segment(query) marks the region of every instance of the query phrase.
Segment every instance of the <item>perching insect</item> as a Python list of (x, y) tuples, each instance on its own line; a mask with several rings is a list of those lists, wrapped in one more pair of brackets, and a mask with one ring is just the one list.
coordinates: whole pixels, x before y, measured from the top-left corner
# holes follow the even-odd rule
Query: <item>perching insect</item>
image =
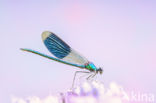
[(44, 43), (47, 48), (56, 58), (50, 56), (30, 49), (21, 48), (21, 50), (33, 53), (55, 61), (69, 65), (74, 66), (79, 68), (89, 70), (87, 71), (76, 71), (74, 77), (72, 85), (72, 89), (73, 88), (75, 79), (77, 73), (93, 73), (87, 78), (89, 79), (90, 77), (94, 77), (95, 75), (99, 73), (102, 74), (103, 72), (102, 68), (97, 68), (93, 63), (89, 61), (84, 57), (82, 56), (74, 50), (67, 44), (56, 35), (54, 33), (47, 31), (46, 31), (42, 33), (42, 39)]

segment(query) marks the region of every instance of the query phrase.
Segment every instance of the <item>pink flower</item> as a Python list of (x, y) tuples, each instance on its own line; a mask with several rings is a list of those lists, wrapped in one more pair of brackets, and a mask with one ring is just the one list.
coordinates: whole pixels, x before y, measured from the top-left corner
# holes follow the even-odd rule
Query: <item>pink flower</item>
[(129, 99), (129, 98), (126, 93), (127, 92), (124, 92), (123, 88), (115, 83), (114, 82), (110, 83), (110, 84), (109, 88), (105, 88), (103, 83), (95, 81), (91, 82), (85, 82), (73, 89), (68, 91), (65, 93), (61, 93), (60, 97), (58, 96), (49, 96), (43, 99), (41, 99), (38, 97), (30, 97), (26, 99), (17, 98), (13, 97), (12, 99), (12, 103), (124, 103), (122, 102)]
[(63, 103), (121, 103), (125, 100), (129, 98), (128, 97), (126, 93), (124, 91), (121, 86), (120, 86), (115, 83), (111, 83), (109, 88), (107, 90), (104, 86), (103, 83), (98, 82), (94, 81), (92, 82), (85, 82), (79, 86), (78, 86), (74, 89), (66, 93), (65, 92), (64, 98), (66, 102)]

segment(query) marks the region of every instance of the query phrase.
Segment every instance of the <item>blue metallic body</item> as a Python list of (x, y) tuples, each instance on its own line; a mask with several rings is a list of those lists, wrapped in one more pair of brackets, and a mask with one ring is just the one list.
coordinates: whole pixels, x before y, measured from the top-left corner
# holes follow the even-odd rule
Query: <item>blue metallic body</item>
[(29, 49), (23, 48), (20, 50), (26, 51), (37, 54), (46, 58), (56, 61), (66, 64), (77, 67), (81, 68), (85, 68), (85, 65), (80, 65), (71, 63), (58, 59), (45, 54), (41, 53), (37, 51), (36, 51)]

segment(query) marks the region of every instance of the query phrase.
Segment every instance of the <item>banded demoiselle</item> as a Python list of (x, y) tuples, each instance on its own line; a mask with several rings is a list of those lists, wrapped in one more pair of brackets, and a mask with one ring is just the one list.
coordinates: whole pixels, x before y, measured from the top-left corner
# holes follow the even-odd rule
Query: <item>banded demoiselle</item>
[(41, 53), (37, 51), (31, 50), (32, 49), (21, 48), (21, 50), (33, 53), (55, 61), (69, 65), (74, 66), (79, 68), (89, 70), (87, 71), (76, 71), (74, 77), (73, 81), (72, 86), (73, 87), (75, 79), (77, 73), (94, 73), (92, 74), (87, 78), (93, 77), (97, 74), (99, 73), (102, 74), (103, 72), (102, 68), (97, 68), (93, 63), (89, 61), (84, 57), (77, 52), (73, 49), (66, 43), (56, 35), (53, 33), (48, 31), (44, 31), (42, 34), (42, 39), (44, 43), (47, 48), (55, 57), (52, 57), (48, 55)]

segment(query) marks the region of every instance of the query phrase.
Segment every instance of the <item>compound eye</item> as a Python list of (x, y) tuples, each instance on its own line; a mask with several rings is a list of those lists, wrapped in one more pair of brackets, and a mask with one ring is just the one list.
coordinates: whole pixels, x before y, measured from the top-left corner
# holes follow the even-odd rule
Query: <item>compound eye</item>
[(100, 66), (99, 71), (101, 75), (103, 72), (102, 68)]
[(104, 71), (100, 71), (100, 74), (104, 73), (102, 72)]

